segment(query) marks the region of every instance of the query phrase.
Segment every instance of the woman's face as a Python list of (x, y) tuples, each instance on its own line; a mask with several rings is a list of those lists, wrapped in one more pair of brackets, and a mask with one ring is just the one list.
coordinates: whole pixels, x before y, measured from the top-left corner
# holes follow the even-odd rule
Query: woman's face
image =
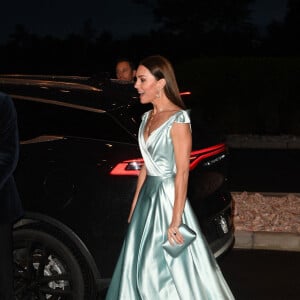
[(153, 103), (154, 100), (158, 98), (157, 96), (160, 90), (159, 87), (159, 83), (156, 79), (147, 68), (142, 65), (140, 65), (137, 70), (136, 75), (136, 82), (134, 86), (137, 90), (140, 96), (140, 102), (144, 104), (149, 103)]

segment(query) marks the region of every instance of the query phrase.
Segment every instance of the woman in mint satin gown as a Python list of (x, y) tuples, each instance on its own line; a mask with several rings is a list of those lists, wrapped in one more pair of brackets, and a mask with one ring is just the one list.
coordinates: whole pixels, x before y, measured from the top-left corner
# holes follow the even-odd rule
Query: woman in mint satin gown
[[(137, 186), (128, 220), (130, 222), (120, 255), (105, 300), (205, 300), (226, 300), (234, 298), (200, 229), (195, 215), (186, 196), (188, 181), (190, 154), (192, 144), (190, 119), (181, 99), (172, 66), (167, 59), (158, 55), (148, 57), (141, 61), (137, 70), (137, 79), (135, 87), (140, 95), (140, 103), (153, 103), (153, 109), (143, 114), (138, 136), (140, 149), (145, 163), (138, 177)], [(184, 243), (183, 237), (178, 230), (180, 223), (184, 223), (196, 232), (197, 236), (193, 243), (184, 249), (180, 255), (173, 259), (161, 246), (168, 237), (170, 243)]]

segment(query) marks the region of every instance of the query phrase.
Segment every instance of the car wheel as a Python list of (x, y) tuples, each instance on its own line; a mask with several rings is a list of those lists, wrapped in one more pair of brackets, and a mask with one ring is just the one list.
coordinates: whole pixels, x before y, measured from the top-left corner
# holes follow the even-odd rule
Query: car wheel
[(14, 249), (13, 253), (14, 257), (14, 281), (15, 299), (19, 300), (30, 299), (46, 299), (65, 300), (63, 299), (81, 300), (85, 299), (85, 293), (84, 276), (78, 260), (72, 251), (61, 240), (46, 232), (39, 230), (28, 228), (21, 228), (14, 231)]

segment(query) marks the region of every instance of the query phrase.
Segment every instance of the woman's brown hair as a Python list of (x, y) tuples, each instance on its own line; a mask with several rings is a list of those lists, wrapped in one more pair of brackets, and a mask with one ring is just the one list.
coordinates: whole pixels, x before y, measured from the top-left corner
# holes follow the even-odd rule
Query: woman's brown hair
[(145, 58), (141, 60), (140, 64), (147, 68), (156, 79), (159, 80), (163, 78), (165, 79), (166, 83), (164, 87), (164, 91), (169, 100), (175, 104), (183, 109), (186, 107), (181, 97), (176, 79), (174, 70), (169, 60), (164, 57), (160, 55), (153, 55)]

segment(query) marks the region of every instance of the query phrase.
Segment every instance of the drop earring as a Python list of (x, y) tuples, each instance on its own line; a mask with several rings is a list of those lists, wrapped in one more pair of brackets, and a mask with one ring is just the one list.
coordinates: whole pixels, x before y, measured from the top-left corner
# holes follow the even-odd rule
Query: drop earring
[(156, 98), (160, 98), (161, 96), (161, 90), (159, 90), (156, 94)]

